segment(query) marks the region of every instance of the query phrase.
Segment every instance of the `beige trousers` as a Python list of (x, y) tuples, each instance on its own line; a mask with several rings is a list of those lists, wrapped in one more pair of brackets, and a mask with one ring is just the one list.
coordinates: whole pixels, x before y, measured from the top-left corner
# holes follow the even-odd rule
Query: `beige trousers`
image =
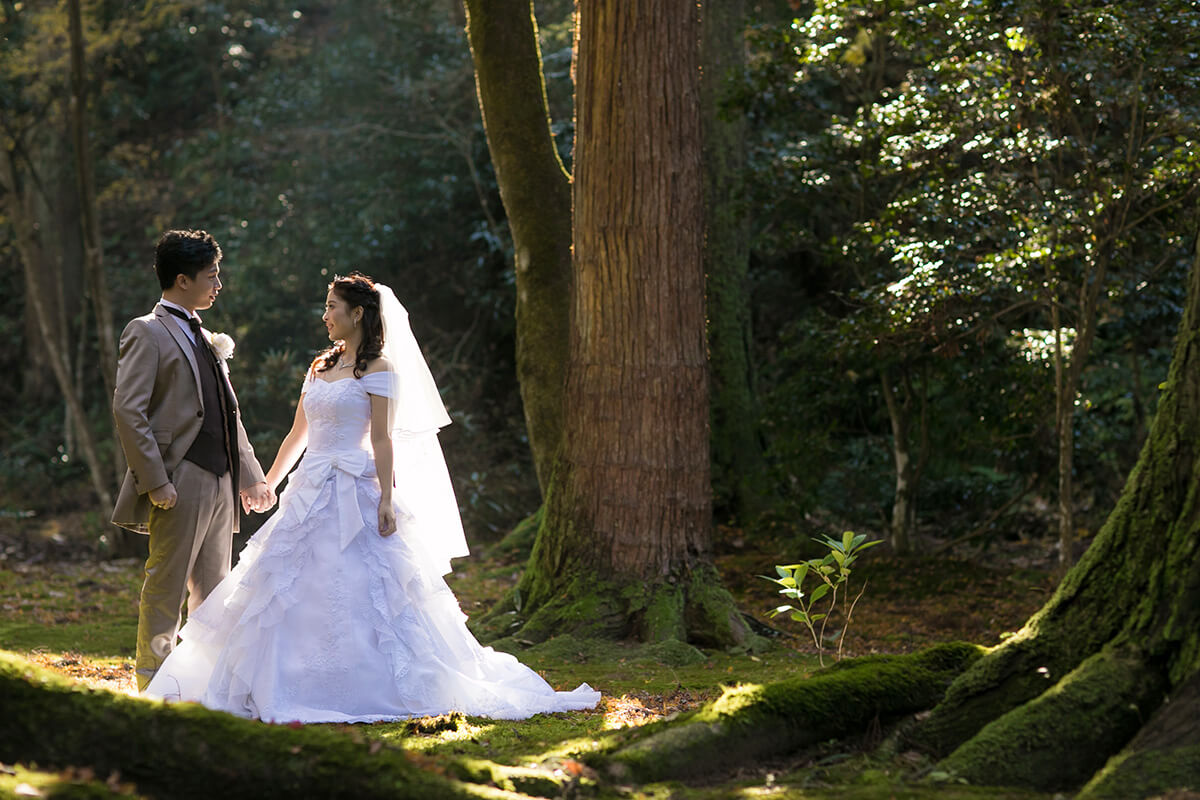
[(184, 459), (171, 477), (178, 496), (177, 504), (170, 510), (152, 508), (149, 520), (149, 554), (145, 567), (145, 579), (140, 595), (136, 658), (136, 672), (139, 690), (144, 690), (163, 661), (175, 646), (185, 600), (191, 614), (230, 571), (233, 531), (236, 509), (230, 473), (219, 477)]

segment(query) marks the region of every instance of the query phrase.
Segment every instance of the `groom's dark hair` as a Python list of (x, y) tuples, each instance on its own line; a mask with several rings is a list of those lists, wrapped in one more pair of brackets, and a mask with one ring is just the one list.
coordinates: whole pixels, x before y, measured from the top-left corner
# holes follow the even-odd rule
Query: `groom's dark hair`
[(182, 274), (193, 280), (199, 271), (219, 262), (222, 256), (222, 252), (216, 240), (204, 230), (169, 230), (161, 236), (156, 246), (154, 267), (160, 283), (160, 287), (165, 290), (173, 286), (178, 275)]

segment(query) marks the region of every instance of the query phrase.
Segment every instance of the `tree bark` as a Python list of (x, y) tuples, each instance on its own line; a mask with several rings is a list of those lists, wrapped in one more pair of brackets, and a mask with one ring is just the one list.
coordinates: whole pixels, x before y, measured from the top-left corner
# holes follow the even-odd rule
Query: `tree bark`
[(972, 782), (1050, 789), (1076, 788), (1090, 778), (1083, 796), (1141, 797), (1200, 782), (1200, 727), (1193, 724), (1200, 712), (1200, 601), (1200, 298), (1200, 243), (1198, 239), (1186, 303), (1168, 377), (1151, 430), (1115, 509), (1082, 559), (1070, 570), (1049, 602), (1016, 634), (977, 663), (952, 685), (942, 703), (911, 733), (912, 744), (944, 757), (943, 768)]
[(734, 0), (705, 6), (702, 23), (702, 60), (701, 96), (706, 217), (704, 262), (707, 281), (708, 344), (711, 373), (711, 445), (714, 495), (719, 517), (750, 518), (761, 512), (766, 502), (754, 479), (763, 472), (763, 449), (751, 365), (751, 318), (748, 296), (749, 239), (745, 205), (746, 121), (744, 113), (725, 113), (723, 106), (729, 82), (741, 80), (745, 58), (743, 0)]
[(531, 0), (465, 0), (468, 19), (467, 27), (475, 69), (477, 92), (490, 153), (514, 243), (516, 290), (516, 366), (530, 443), (539, 484), (545, 497), (554, 458), (562, 439), (570, 303), (571, 251), (571, 199), (569, 177), (557, 153), (551, 129), (535, 18)]
[[(61, 288), (56, 291), (54, 281), (61, 281), (62, 270), (51, 268), (43, 256), (44, 252), (34, 222), (20, 204), (30, 199), (13, 152), (4, 153), (4, 185), (9, 188), (4, 195), (16, 237), (16, 245), (36, 326), (52, 371), (66, 404), (69, 419), (74, 425), (94, 489), (100, 502), (107, 508), (112, 507), (112, 493), (87, 416), (79, 385), (72, 374), (68, 355), (70, 351)], [(47, 293), (57, 298), (57, 303), (47, 302)]]
[[(105, 389), (105, 398), (114, 396), (116, 367), (118, 356), (108, 286), (103, 264), (103, 252), (91, 149), (88, 142), (87, 109), (87, 86), (84, 55), (85, 51), (79, 0), (71, 0), (68, 4), (71, 47), (71, 92), (70, 113), (80, 210), (80, 221), (84, 254), (83, 272), (94, 315), (100, 364), (99, 368)], [(138, 552), (142, 544), (138, 535), (110, 523), (107, 534), (115, 544), (115, 551), (122, 555), (132, 555)], [(118, 488), (126, 470), (124, 453), (114, 429), (112, 433), (112, 453), (113, 488)], [(79, 335), (81, 345), (87, 340), (82, 328)]]
[[(926, 403), (922, 394), (918, 415), (919, 435), (918, 452), (914, 459), (911, 442), (914, 398), (911, 382), (906, 372), (898, 386), (886, 369), (880, 372), (881, 386), (892, 429), (892, 450), (896, 479), (891, 522), (890, 543), (896, 555), (907, 555), (913, 551), (913, 536), (916, 526), (917, 495), (921, 476), (929, 454)], [(903, 398), (897, 398), (902, 392)]]
[(748, 631), (727, 592), (720, 588), (709, 560), (711, 515), (703, 244), (703, 184), (699, 98), (699, 21), (695, 5), (654, 0), (601, 0), (580, 5), (576, 53), (576, 146), (574, 188), (574, 270), (563, 448), (550, 481), (545, 517), (513, 605), (525, 616), (524, 635), (533, 639), (567, 631), (657, 639), (676, 638), (723, 644), (747, 641)]
[(85, 73), (83, 32), (79, 0), (71, 0), (68, 4), (70, 17), (72, 94), (70, 115), (75, 154), (76, 172), (80, 197), (81, 223), (85, 255), (84, 271), (96, 321), (99, 354), (101, 359), (100, 370), (108, 398), (114, 394), (117, 348), (112, 323), (111, 305), (103, 267), (103, 254), (96, 200), (94, 171), (86, 121), (87, 107), (87, 85)]

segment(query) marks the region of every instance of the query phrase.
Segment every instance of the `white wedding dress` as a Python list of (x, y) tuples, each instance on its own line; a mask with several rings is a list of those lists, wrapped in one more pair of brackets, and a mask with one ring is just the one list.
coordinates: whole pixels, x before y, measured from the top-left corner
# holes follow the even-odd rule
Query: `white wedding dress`
[[(440, 537), (419, 529), (431, 520), (422, 516), (421, 497), (396, 489), (399, 531), (386, 539), (377, 533), (379, 490), (369, 438), (369, 394), (388, 395), (388, 376), (377, 373), (331, 382), (308, 378), (303, 394), (308, 426), (308, 448), (281, 496), (278, 509), (248, 543), (233, 571), (191, 616), (180, 632), (181, 642), (166, 659), (145, 692), (152, 697), (199, 702), (212, 709), (274, 722), (373, 722), (453, 712), (504, 719), (521, 719), (538, 713), (594, 708), (601, 695), (585, 684), (570, 692), (559, 692), (513, 656), (480, 645), (466, 627), (464, 614), (441, 576), (448, 571), (448, 556), (465, 554), (451, 536)], [(396, 441), (397, 483), (405, 481), (404, 458), (408, 447), (438, 447), (433, 431), (422, 440)]]

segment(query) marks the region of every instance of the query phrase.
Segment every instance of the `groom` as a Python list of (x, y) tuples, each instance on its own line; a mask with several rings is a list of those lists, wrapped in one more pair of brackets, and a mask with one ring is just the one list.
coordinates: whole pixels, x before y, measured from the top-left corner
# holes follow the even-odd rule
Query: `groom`
[(118, 435), (129, 466), (113, 514), (113, 523), (149, 535), (149, 551), (140, 598), (135, 667), (140, 691), (144, 689), (175, 644), (185, 598), (191, 613), (230, 570), (233, 533), (239, 528), (234, 491), (238, 491), (245, 511), (266, 511), (275, 501), (243, 427), (223, 356), (214, 351), (211, 333), (201, 327), (196, 311), (211, 308), (222, 288), (219, 265), (222, 253), (215, 239), (204, 231), (174, 230), (164, 233), (156, 246), (155, 267), (163, 296), (150, 314), (130, 320), (121, 337), (113, 409)]

